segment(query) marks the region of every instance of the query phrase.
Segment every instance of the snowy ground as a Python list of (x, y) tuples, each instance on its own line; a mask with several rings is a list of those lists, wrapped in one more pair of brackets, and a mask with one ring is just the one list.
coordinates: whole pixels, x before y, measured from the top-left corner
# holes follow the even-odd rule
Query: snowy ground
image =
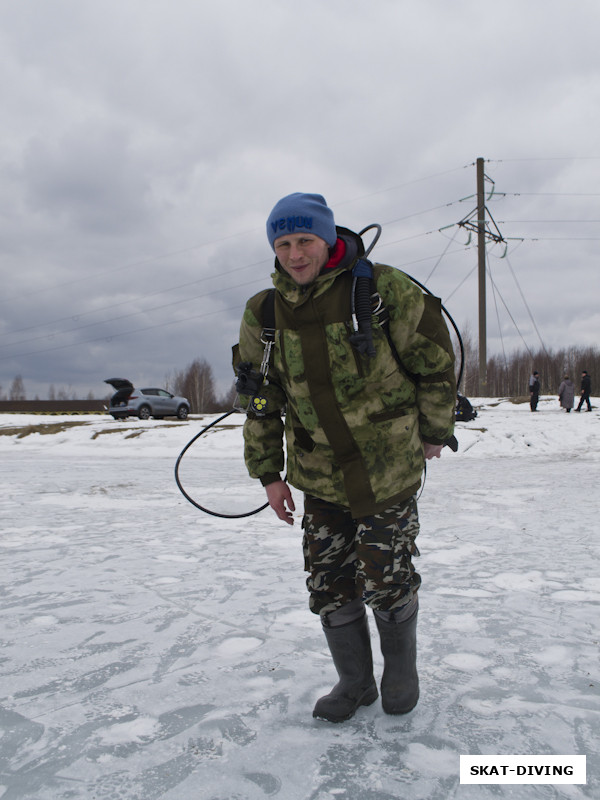
[[(555, 398), (544, 398), (536, 415), (525, 405), (480, 400), (477, 420), (457, 426), (460, 449), (431, 464), (421, 500), (420, 570), (423, 580), (419, 633), (420, 703), (408, 717), (385, 716), (378, 702), (339, 726), (312, 719), (313, 702), (335, 682), (318, 619), (308, 612), (300, 545), (300, 501), (294, 528), (279, 523), (269, 510), (237, 521), (204, 515), (178, 493), (172, 472), (179, 450), (206, 421), (118, 422), (106, 417), (0, 417), (1, 522), (0, 789), (1, 800), (156, 800), (346, 800), (532, 798), (600, 798), (600, 545), (599, 540), (600, 414), (562, 414)], [(264, 501), (261, 488), (243, 478), (238, 415), (226, 419), (227, 428), (207, 434), (182, 462), (182, 480), (199, 502), (219, 510), (251, 510)], [(460, 785), (459, 754), (587, 754), (587, 785)], [(375, 632), (372, 627), (377, 672), (382, 669)]]

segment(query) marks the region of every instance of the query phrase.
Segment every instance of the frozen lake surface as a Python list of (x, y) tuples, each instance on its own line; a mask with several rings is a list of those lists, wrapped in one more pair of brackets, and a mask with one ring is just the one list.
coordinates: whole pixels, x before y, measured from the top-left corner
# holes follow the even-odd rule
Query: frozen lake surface
[[(106, 417), (0, 416), (1, 523), (0, 796), (3, 800), (265, 800), (432, 800), (501, 798), (600, 798), (600, 413), (562, 414), (555, 398), (543, 398), (535, 416), (527, 406), (480, 399), (478, 419), (458, 426), (459, 451), (430, 464), (420, 505), (419, 568), (423, 581), (418, 639), (422, 700), (407, 717), (387, 717), (378, 702), (339, 726), (312, 719), (312, 705), (336, 680), (318, 619), (308, 611), (301, 548), (301, 498), (297, 496), (296, 524), (290, 529), (268, 511), (236, 521), (203, 515), (181, 496), (173, 479), (173, 466), (184, 444), (209, 420), (118, 422)], [(205, 506), (237, 513), (264, 503), (262, 487), (246, 478), (241, 458), (240, 415), (203, 437), (181, 464), (183, 484)], [(588, 785), (460, 785), (459, 754), (586, 754)], [(371, 624), (377, 675), (382, 665), (375, 629)]]

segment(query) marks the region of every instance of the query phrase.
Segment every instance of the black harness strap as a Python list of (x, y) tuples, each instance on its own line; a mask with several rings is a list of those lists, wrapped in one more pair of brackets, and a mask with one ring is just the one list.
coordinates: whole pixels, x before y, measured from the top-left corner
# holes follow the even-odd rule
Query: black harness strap
[(263, 328), (261, 338), (263, 342), (268, 341), (273, 342), (275, 339), (275, 299), (276, 289), (272, 288), (268, 292), (264, 300), (262, 309), (263, 315)]

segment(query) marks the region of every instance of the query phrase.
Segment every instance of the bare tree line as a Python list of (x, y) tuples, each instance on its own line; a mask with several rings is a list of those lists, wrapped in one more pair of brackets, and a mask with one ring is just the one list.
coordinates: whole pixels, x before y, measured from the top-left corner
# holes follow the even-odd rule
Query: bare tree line
[[(236, 395), (232, 376), (232, 387), (222, 398), (217, 396), (213, 372), (212, 368), (205, 359), (196, 359), (184, 369), (175, 371), (173, 375), (166, 378), (166, 388), (173, 393), (187, 398), (190, 402), (192, 413), (214, 413), (231, 409)], [(3, 388), (0, 384), (0, 401), (20, 402), (28, 400), (23, 377), (18, 374), (13, 380), (7, 393), (3, 393)], [(48, 401), (76, 401), (80, 399), (72, 388), (62, 388), (56, 389), (53, 383), (48, 390)], [(90, 400), (96, 399), (91, 390), (85, 399)], [(41, 399), (36, 396), (35, 400)]]
[(236, 395), (232, 377), (232, 385), (228, 393), (223, 397), (217, 397), (212, 366), (204, 359), (196, 359), (183, 370), (176, 371), (172, 377), (168, 379), (167, 389), (177, 395), (185, 397), (189, 400), (191, 407), (191, 413), (214, 413), (231, 409)]
[[(587, 370), (595, 381), (600, 381), (600, 348), (590, 347), (570, 347), (553, 352), (541, 349), (532, 353), (524, 350), (516, 351), (505, 357), (494, 355), (487, 361), (487, 397), (528, 397), (529, 377), (534, 369), (538, 370), (543, 394), (555, 394), (564, 376), (568, 374), (578, 388), (582, 370)], [(203, 358), (197, 358), (184, 368), (176, 371), (166, 379), (166, 388), (175, 394), (186, 397), (190, 401), (192, 413), (215, 413), (232, 409), (236, 394), (232, 379), (231, 388), (222, 396), (217, 396), (212, 366)], [(461, 335), (464, 348), (464, 362), (460, 393), (475, 398), (479, 392), (479, 372), (477, 343), (466, 325)], [(27, 400), (23, 376), (17, 375), (12, 382), (7, 394), (3, 393), (0, 385), (0, 400), (18, 401)], [(57, 389), (51, 384), (48, 395), (49, 400), (79, 400), (72, 389)], [(457, 374), (460, 358), (460, 349), (455, 338), (455, 349), (457, 356)], [(95, 399), (91, 391), (86, 399), (91, 400)]]
[[(18, 375), (13, 379), (6, 395), (3, 391), (2, 385), (0, 385), (0, 401), (7, 401), (18, 402), (28, 400), (24, 381), (22, 375)], [(82, 399), (78, 397), (77, 393), (72, 387), (64, 388), (64, 387), (56, 389), (53, 383), (51, 384), (48, 391), (48, 400), (53, 401), (68, 401)], [(96, 399), (90, 390), (85, 399), (92, 400)], [(41, 400), (37, 395), (34, 400)]]
[[(578, 389), (582, 371), (586, 370), (592, 377), (592, 387), (594, 391), (594, 378), (600, 381), (600, 349), (595, 347), (577, 347), (573, 346), (551, 352), (541, 348), (536, 351), (518, 350), (506, 355), (494, 355), (487, 360), (487, 397), (529, 397), (529, 377), (535, 369), (539, 374), (542, 394), (556, 394), (564, 376), (568, 375)], [(460, 390), (462, 395), (477, 396), (479, 392), (479, 369), (477, 344), (467, 326), (461, 334), (465, 351), (463, 375)], [(455, 346), (458, 362), (459, 358), (459, 347)]]

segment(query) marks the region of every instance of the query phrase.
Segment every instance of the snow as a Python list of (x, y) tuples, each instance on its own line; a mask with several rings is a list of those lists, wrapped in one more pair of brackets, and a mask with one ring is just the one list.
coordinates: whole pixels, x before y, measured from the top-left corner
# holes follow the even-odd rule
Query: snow
[[(599, 527), (600, 413), (564, 414), (553, 397), (543, 397), (537, 414), (506, 400), (478, 399), (478, 419), (458, 425), (459, 451), (429, 463), (420, 509), (419, 569), (423, 579), (418, 637), (422, 695), (416, 710), (404, 717), (385, 716), (378, 701), (339, 726), (312, 719), (312, 704), (336, 681), (318, 619), (308, 611), (301, 552), (301, 498), (297, 496), (296, 525), (288, 528), (268, 510), (239, 520), (210, 516), (191, 506), (177, 489), (172, 472), (180, 450), (211, 418), (176, 421), (115, 421), (107, 417), (0, 416), (1, 517), (0, 796), (3, 800), (155, 800), (252, 800), (275, 797), (285, 800), (434, 800), (503, 798), (600, 798)], [(245, 476), (241, 453), (241, 415), (232, 415), (201, 438), (181, 461), (182, 482), (194, 499), (215, 511), (240, 514), (264, 503), (263, 489)], [(460, 785), (459, 754), (587, 755), (587, 785)], [(371, 624), (377, 675), (382, 667), (375, 626)]]

